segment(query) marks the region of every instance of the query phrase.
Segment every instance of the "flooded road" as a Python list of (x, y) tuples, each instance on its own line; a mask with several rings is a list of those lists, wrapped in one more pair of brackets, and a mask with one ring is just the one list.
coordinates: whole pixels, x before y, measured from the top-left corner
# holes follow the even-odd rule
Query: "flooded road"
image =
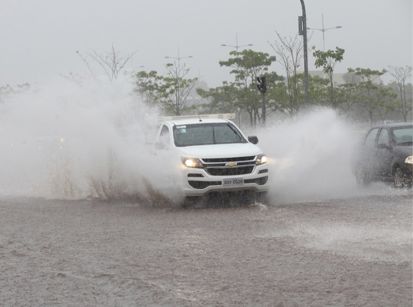
[(243, 207), (190, 209), (166, 208), (152, 208), (132, 203), (108, 203), (92, 201), (56, 201), (37, 199), (4, 199), (0, 201), (0, 301), (2, 306), (139, 306), (143, 305), (162, 306), (170, 305), (189, 306), (215, 305), (280, 306), (412, 306), (412, 192), (397, 192), (386, 195), (371, 195), (345, 199), (311, 202), (257, 204)]

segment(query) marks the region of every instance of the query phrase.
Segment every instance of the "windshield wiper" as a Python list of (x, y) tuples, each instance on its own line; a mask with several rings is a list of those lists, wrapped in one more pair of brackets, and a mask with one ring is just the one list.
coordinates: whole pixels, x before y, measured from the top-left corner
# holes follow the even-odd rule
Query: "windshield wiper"
[(413, 143), (413, 141), (406, 141), (408, 142), (402, 142), (396, 144), (398, 145), (412, 145)]

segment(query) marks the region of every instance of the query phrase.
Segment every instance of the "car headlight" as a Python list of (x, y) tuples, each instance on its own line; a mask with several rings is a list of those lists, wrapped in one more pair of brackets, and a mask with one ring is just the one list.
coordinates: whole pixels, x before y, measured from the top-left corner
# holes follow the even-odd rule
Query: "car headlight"
[(182, 158), (182, 162), (186, 167), (191, 168), (201, 168), (203, 167), (202, 163), (199, 159), (195, 158)]
[(413, 155), (411, 155), (407, 157), (404, 162), (407, 164), (413, 164)]
[(257, 156), (256, 163), (257, 165), (261, 165), (267, 163), (268, 161), (268, 160), (267, 156), (266, 156), (262, 154), (261, 154)]

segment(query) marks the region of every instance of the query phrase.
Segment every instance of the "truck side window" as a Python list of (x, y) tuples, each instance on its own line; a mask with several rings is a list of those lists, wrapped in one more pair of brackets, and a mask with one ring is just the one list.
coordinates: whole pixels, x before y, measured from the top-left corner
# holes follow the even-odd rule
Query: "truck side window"
[(365, 145), (369, 147), (373, 147), (375, 146), (375, 142), (378, 130), (378, 128), (374, 128), (376, 129), (371, 130), (367, 136), (365, 140)]
[(160, 135), (159, 142), (166, 146), (170, 145), (169, 144), (169, 138), (170, 132), (169, 134), (169, 129), (168, 127), (164, 125), (161, 130)]
[(389, 134), (387, 129), (381, 129), (378, 140), (378, 145), (389, 145), (390, 143), (390, 141)]

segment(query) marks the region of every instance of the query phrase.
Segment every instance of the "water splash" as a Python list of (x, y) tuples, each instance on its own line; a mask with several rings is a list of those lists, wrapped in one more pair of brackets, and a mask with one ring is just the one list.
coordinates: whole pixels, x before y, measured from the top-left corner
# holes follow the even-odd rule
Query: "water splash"
[(176, 167), (170, 160), (161, 158), (159, 153), (155, 153), (152, 145), (158, 116), (157, 109), (143, 104), (133, 92), (130, 80), (121, 79), (114, 82), (103, 81), (84, 83), (80, 86), (64, 80), (52, 82), (25, 93), (14, 96), (0, 106), (0, 164), (2, 168), (0, 175), (0, 195), (35, 196), (53, 198), (81, 198), (94, 197), (106, 199), (123, 198), (150, 199), (154, 198), (161, 199), (161, 195), (168, 195), (167, 199), (177, 199), (181, 197), (171, 183)]

